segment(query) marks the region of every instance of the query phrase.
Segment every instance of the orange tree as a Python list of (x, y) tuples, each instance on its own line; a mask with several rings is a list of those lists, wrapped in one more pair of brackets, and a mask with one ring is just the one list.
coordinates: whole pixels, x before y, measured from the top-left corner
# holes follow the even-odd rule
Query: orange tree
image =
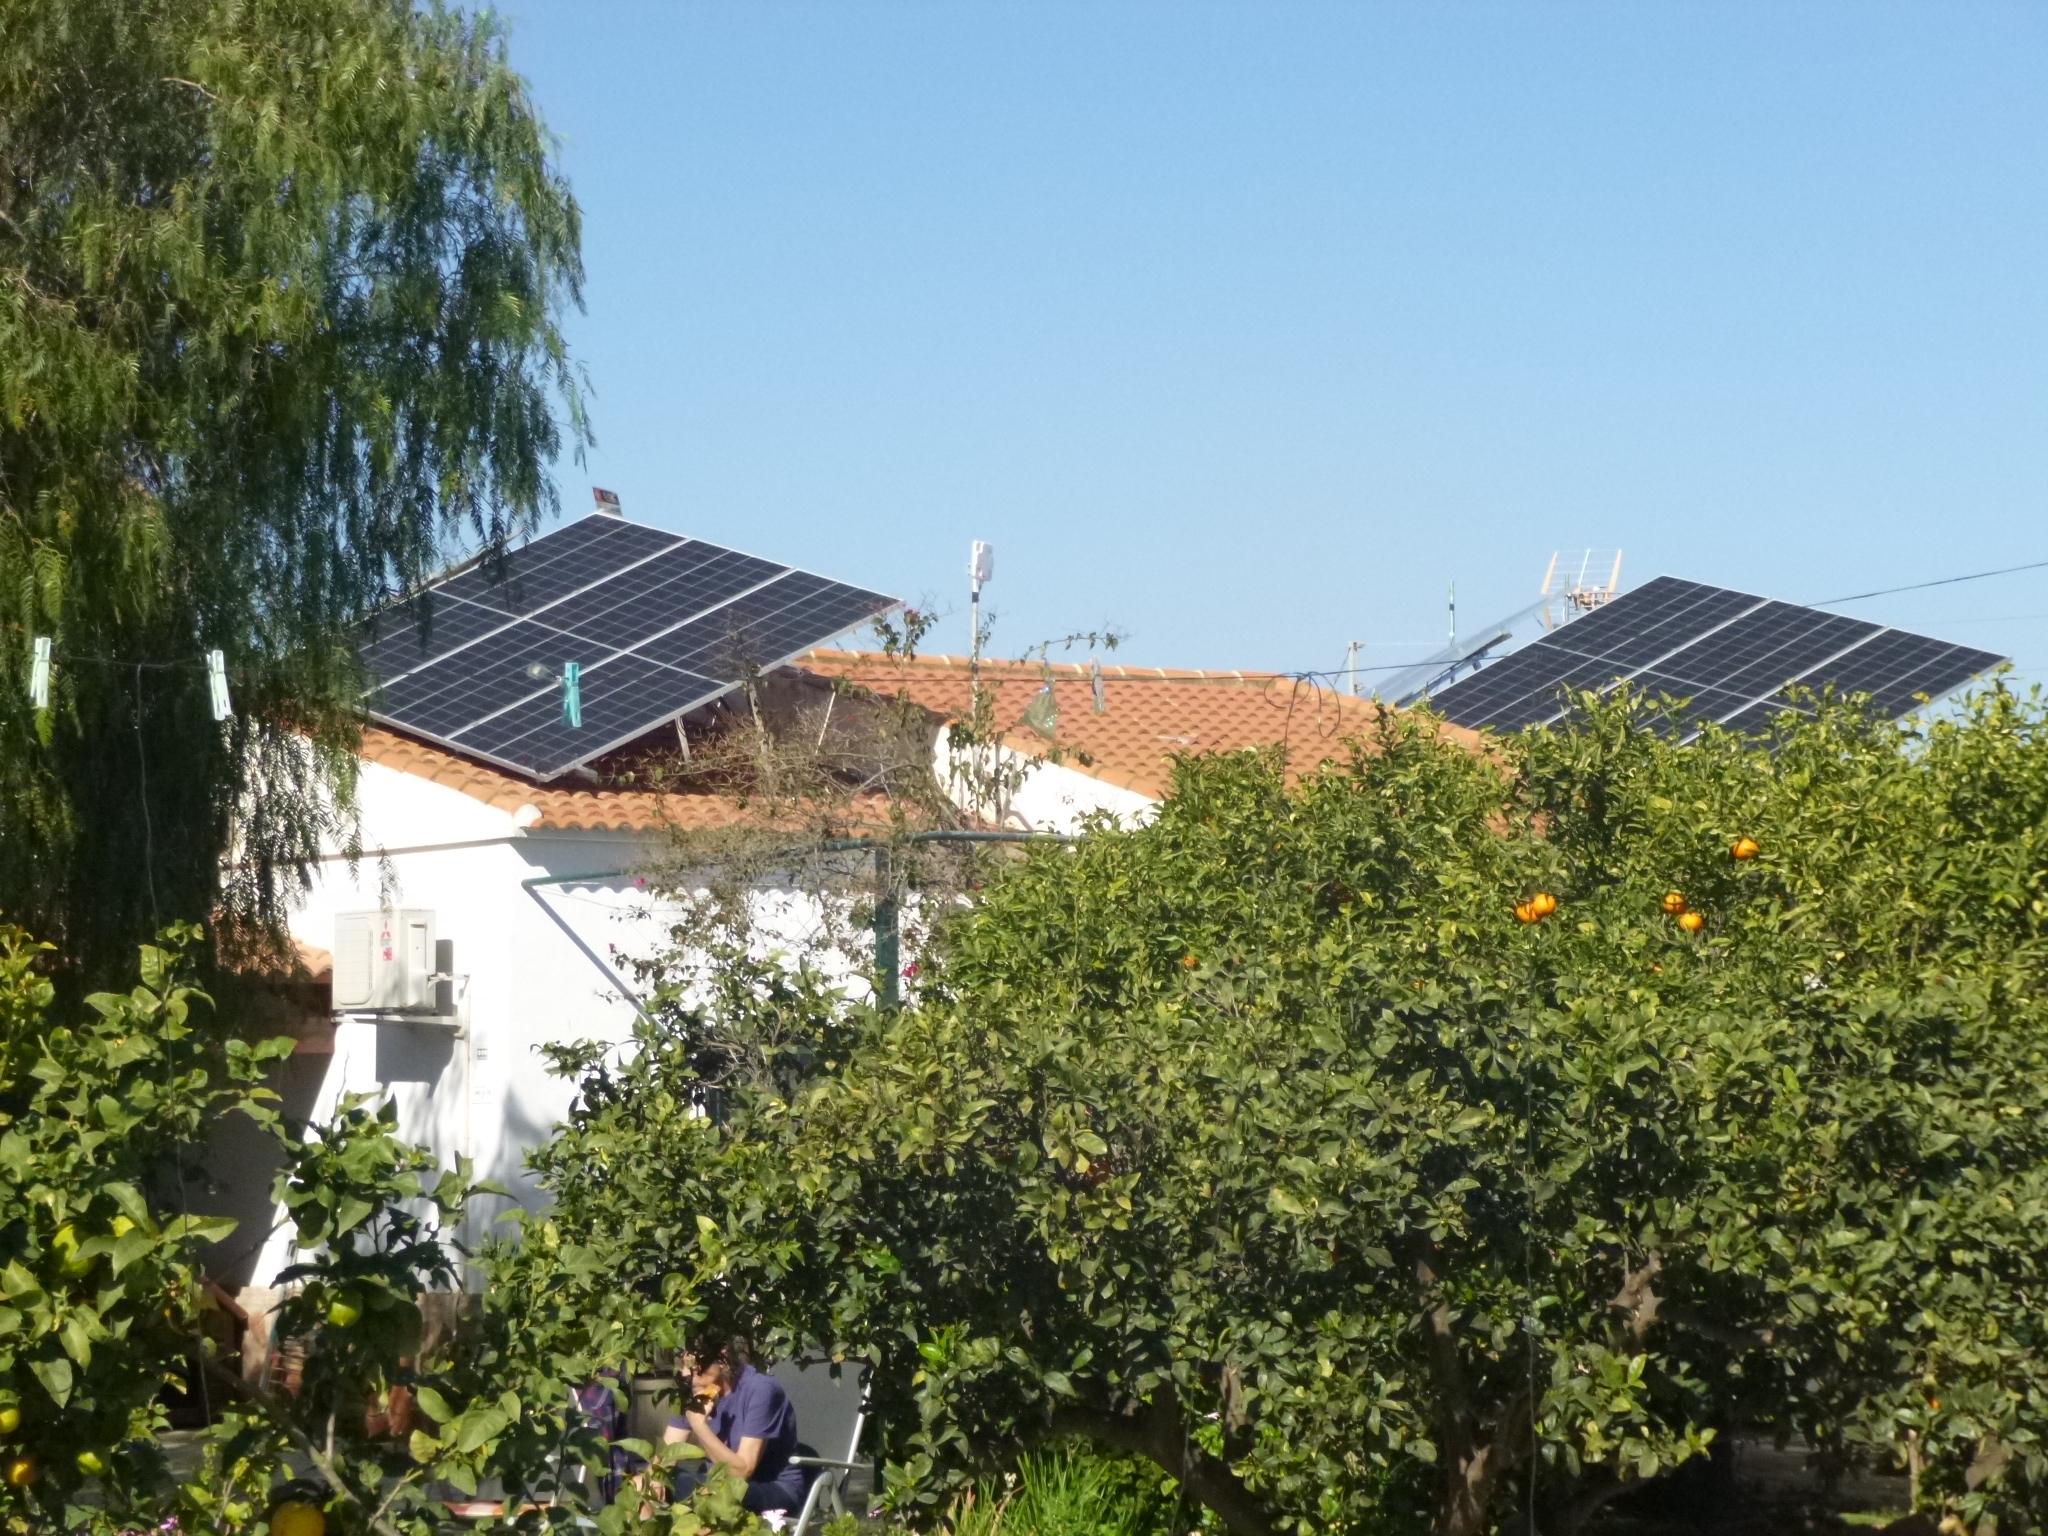
[(1736, 1431), (1802, 1436), (1829, 1457), (1915, 1464), (1923, 1506), (2040, 1516), (2045, 1505), (2042, 1221), (2048, 1184), (2047, 988), (2048, 750), (2041, 707), (1995, 689), (1953, 720), (1901, 728), (1831, 706), (1759, 743), (1714, 734), (1680, 748), (1655, 709), (1593, 702), (1569, 725), (1468, 754), (1420, 722), (1390, 719), (1347, 760), (1295, 781), (1259, 756), (1188, 760), (1153, 823), (1032, 852), (925, 956), (921, 996), (899, 1013), (843, 1007), (805, 970), (777, 979), (735, 958), (707, 1004), (666, 1009), (622, 1062), (582, 1057), (583, 1100), (539, 1163), (558, 1200), (554, 1230), (657, 1318), (693, 1315), (870, 1362), (897, 1505), (931, 1508), (976, 1467), (1047, 1434), (1078, 1433), (1152, 1457), (1232, 1530), (1424, 1528), (1456, 1536), (1530, 1518), (1555, 1533)]

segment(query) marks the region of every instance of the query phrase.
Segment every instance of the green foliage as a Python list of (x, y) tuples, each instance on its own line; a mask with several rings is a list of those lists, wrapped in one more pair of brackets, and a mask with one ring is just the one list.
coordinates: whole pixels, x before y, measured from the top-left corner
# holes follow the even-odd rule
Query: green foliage
[(0, 1107), (0, 1404), (20, 1415), (17, 1429), (1, 1437), (7, 1461), (26, 1457), (34, 1477), (25, 1487), (0, 1487), (0, 1516), (22, 1530), (53, 1517), (100, 1464), (117, 1483), (149, 1484), (163, 1475), (152, 1437), (164, 1420), (155, 1402), (193, 1349), (199, 1293), (194, 1264), (200, 1247), (227, 1234), (233, 1223), (185, 1216), (176, 1152), (194, 1146), (216, 1117), (236, 1110), (269, 1121), (271, 1096), (257, 1086), (265, 1064), (290, 1048), (287, 1041), (260, 1048), (212, 1043), (193, 1017), (206, 1001), (178, 976), (181, 949), (198, 936), (187, 928), (142, 951), (141, 982), (129, 992), (92, 996), (88, 1020), (61, 1026), (46, 1019), (52, 989), (34, 968), (43, 951), (15, 929), (0, 929), (0, 1023), (6, 1035)]
[[(241, 1536), (287, 1497), (326, 1508), (330, 1532), (417, 1536), (453, 1528), (443, 1495), (495, 1477), (517, 1502), (565, 1494), (560, 1469), (604, 1465), (605, 1447), (566, 1410), (568, 1391), (617, 1358), (570, 1352), (594, 1330), (556, 1301), (562, 1257), (539, 1242), (495, 1256), (492, 1308), (425, 1358), (419, 1298), (456, 1282), (455, 1256), (443, 1235), (475, 1193), (466, 1168), (435, 1176), (424, 1153), (397, 1138), (393, 1111), (347, 1102), (329, 1125), (291, 1136), (260, 1078), (292, 1043), (224, 1041), (181, 969), (198, 930), (183, 927), (141, 953), (141, 983), (128, 992), (91, 996), (83, 1023), (53, 1023), (53, 988), (35, 969), (44, 951), (13, 929), (0, 929), (0, 1466), (21, 1465), (24, 1483), (0, 1482), (0, 1529), (124, 1531), (176, 1517), (183, 1532)], [(305, 1346), (298, 1391), (254, 1389), (209, 1357), (201, 1341), (199, 1251), (234, 1223), (185, 1215), (185, 1159), (226, 1113), (248, 1114), (277, 1138), (286, 1161), (275, 1191), (305, 1258), (282, 1277), (293, 1286), (275, 1330)], [(197, 1393), (225, 1412), (202, 1438), (203, 1467), (177, 1478), (160, 1450), (163, 1390), (198, 1367)], [(423, 1415), (410, 1439), (372, 1434), (366, 1411), (392, 1389), (414, 1393)], [(584, 1503), (572, 1498), (537, 1523), (574, 1523)]]
[[(542, 1160), (563, 1243), (601, 1245), (622, 1289), (790, 1344), (869, 1360), (899, 1509), (936, 1511), (983, 1466), (1048, 1434), (1080, 1433), (1153, 1458), (1229, 1525), (1480, 1531), (1533, 1499), (1544, 1529), (1572, 1530), (1606, 1499), (1740, 1429), (1805, 1436), (1831, 1457), (1899, 1458), (1917, 1435), (1930, 1496), (1968, 1515), (2048, 1508), (2040, 1232), (2048, 1166), (2047, 975), (2048, 742), (2039, 705), (1993, 690), (1958, 719), (1903, 729), (1833, 706), (1763, 746), (1715, 733), (1679, 749), (1654, 711), (1625, 700), (1475, 756), (1416, 720), (1391, 720), (1347, 762), (1291, 783), (1270, 757), (1189, 760), (1153, 825), (1032, 853), (926, 958), (919, 1006), (897, 1014), (843, 1008), (801, 979), (667, 1012), (623, 1063), (590, 1070), (573, 1122)], [(809, 1040), (805, 1074), (732, 1069), (770, 1040), (785, 1063)], [(1662, 904), (1674, 890), (1704, 921), (1690, 932)], [(1539, 891), (1561, 903), (1542, 921), (1515, 912)]]
[[(494, 22), (404, 0), (5, 0), (0, 6), (0, 670), (0, 908), (27, 919), (90, 975), (114, 974), (162, 919), (226, 913), (232, 930), (275, 923), (323, 840), (344, 831), (327, 796), (349, 799), (360, 686), (356, 625), (474, 538), (493, 548), (553, 506), (545, 468), (560, 446), (559, 409), (581, 439), (582, 413), (556, 321), (579, 290), (578, 215)], [(55, 638), (52, 708), (36, 713), (26, 699), (31, 636)], [(225, 650), (237, 712), (225, 726), (211, 720), (201, 655)]]
[(1161, 1492), (1157, 1472), (1147, 1475), (1128, 1459), (1108, 1457), (1071, 1445), (1022, 1456), (1013, 1472), (983, 1480), (954, 1504), (945, 1521), (949, 1536), (1169, 1536), (1175, 1511), (1172, 1500)]

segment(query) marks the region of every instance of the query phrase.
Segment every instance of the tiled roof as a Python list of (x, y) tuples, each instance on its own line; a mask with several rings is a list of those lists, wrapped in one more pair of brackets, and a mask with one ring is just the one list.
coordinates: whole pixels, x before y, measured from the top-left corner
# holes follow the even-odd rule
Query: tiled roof
[[(1104, 711), (1095, 712), (1090, 668), (1084, 664), (997, 661), (983, 658), (980, 677), (994, 695), (995, 718), (1011, 749), (1042, 756), (1055, 745), (1021, 722), (1027, 703), (1049, 681), (1058, 705), (1057, 742), (1065, 766), (1157, 800), (1167, 792), (1174, 755), (1284, 745), (1293, 771), (1304, 771), (1342, 753), (1345, 740), (1365, 735), (1378, 722), (1382, 706), (1289, 676), (1265, 672), (1197, 671), (1103, 665)], [(819, 675), (846, 677), (883, 696), (906, 695), (912, 702), (950, 719), (965, 715), (971, 707), (969, 658), (946, 655), (917, 656), (907, 662), (881, 653), (813, 650), (797, 664)], [(1476, 734), (1444, 726), (1446, 735), (1477, 746)]]
[(746, 816), (733, 799), (715, 794), (668, 794), (609, 788), (547, 788), (500, 769), (467, 759), (382, 728), (366, 728), (359, 756), (368, 761), (441, 784), (511, 814), (530, 804), (540, 813), (531, 827), (552, 830), (643, 832), (663, 827), (693, 830), (737, 824)]

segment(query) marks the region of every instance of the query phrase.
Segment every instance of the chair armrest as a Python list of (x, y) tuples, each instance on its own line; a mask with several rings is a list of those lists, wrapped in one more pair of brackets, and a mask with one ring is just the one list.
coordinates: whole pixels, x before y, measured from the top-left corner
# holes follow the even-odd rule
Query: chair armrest
[(798, 1456), (792, 1456), (787, 1459), (787, 1464), (808, 1467), (826, 1467), (850, 1470), (870, 1465), (865, 1462), (845, 1461), (822, 1458)]

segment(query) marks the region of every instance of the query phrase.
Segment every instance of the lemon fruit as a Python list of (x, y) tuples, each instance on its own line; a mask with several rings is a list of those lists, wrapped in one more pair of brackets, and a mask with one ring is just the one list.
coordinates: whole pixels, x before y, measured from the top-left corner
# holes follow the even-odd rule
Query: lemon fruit
[(361, 1316), (360, 1308), (342, 1299), (336, 1299), (327, 1309), (326, 1320), (329, 1325), (338, 1328), (347, 1328), (355, 1324)]
[(95, 1451), (87, 1450), (79, 1453), (75, 1459), (79, 1470), (89, 1475), (96, 1475), (105, 1470), (105, 1462)]
[(21, 1412), (17, 1405), (10, 1404), (0, 1407), (0, 1436), (11, 1436), (18, 1431), (21, 1423)]
[(77, 1257), (80, 1242), (74, 1225), (67, 1222), (59, 1228), (52, 1240), (52, 1249), (58, 1254), (63, 1272), (73, 1276), (83, 1275), (91, 1268), (92, 1260)]
[(36, 1474), (34, 1462), (27, 1456), (19, 1456), (9, 1460), (4, 1467), (4, 1479), (9, 1486), (24, 1487), (33, 1482)]
[(270, 1536), (325, 1536), (325, 1520), (323, 1512), (314, 1506), (299, 1501), (278, 1505), (271, 1514), (269, 1525)]

